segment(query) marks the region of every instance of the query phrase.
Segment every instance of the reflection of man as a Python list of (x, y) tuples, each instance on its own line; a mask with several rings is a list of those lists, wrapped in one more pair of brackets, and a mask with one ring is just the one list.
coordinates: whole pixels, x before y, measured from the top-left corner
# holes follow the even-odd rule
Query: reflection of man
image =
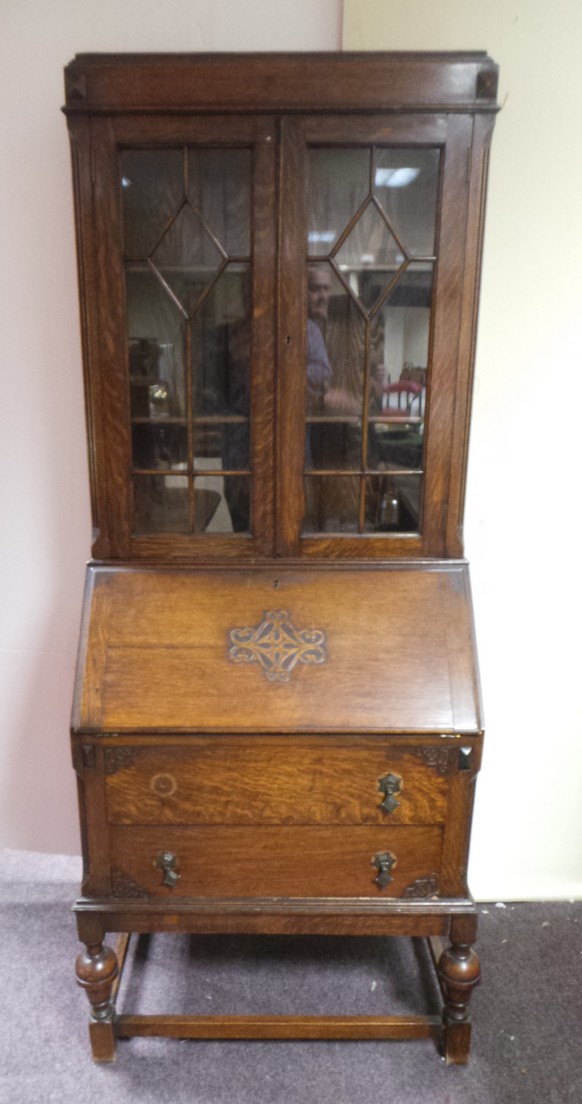
[[(317, 530), (355, 530), (358, 526), (360, 489), (359, 475), (362, 470), (362, 421), (364, 413), (364, 368), (367, 345), (369, 372), (367, 395), (368, 412), (372, 415), (379, 407), (383, 377), (382, 352), (383, 341), (378, 343), (379, 319), (367, 324), (365, 317), (328, 263), (313, 263), (307, 268), (307, 302), (308, 312), (307, 335), (307, 412), (310, 422), (306, 440), (305, 465), (315, 471), (346, 471), (346, 478), (330, 477), (324, 480), (307, 480), (305, 526)], [(367, 435), (367, 467), (375, 467), (375, 439), (371, 429)]]
[(321, 265), (311, 264), (308, 270), (308, 316), (324, 326), (327, 320), (329, 303), (331, 292), (331, 281), (329, 267)]
[(329, 273), (322, 267), (311, 265), (308, 271), (308, 311), (307, 334), (307, 369), (308, 405), (310, 413), (322, 411), (325, 397), (330, 385), (332, 372), (328, 357), (322, 330), (326, 323), (331, 286)]
[[(308, 310), (308, 387), (315, 390), (325, 376), (325, 384), (322, 395), (323, 405), (319, 407), (319, 412), (325, 411), (328, 415), (362, 415), (362, 406), (361, 379), (358, 379), (358, 389), (354, 392), (345, 386), (332, 386), (332, 369), (330, 365), (325, 340), (329, 322), (328, 315), (332, 288), (331, 281), (331, 272), (328, 265), (314, 263), (308, 266), (308, 286), (307, 290)], [(376, 366), (373, 366), (371, 376), (371, 395), (375, 396), (378, 385), (376, 377)], [(349, 310), (350, 305), (344, 292), (343, 297)], [(325, 366), (325, 374), (321, 367), (324, 362)], [(347, 334), (341, 339), (345, 341)]]

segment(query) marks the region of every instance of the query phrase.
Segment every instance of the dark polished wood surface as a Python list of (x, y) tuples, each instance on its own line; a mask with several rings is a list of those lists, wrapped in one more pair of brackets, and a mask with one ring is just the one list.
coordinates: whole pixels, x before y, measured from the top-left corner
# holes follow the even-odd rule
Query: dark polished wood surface
[[(211, 55), (123, 57), (83, 54), (67, 70), (69, 126), (72, 141), (93, 505), (95, 558), (158, 562), (237, 561), (284, 556), (354, 560), (463, 555), (462, 516), (487, 159), (495, 108), (496, 67), (485, 54), (229, 56)], [(418, 533), (302, 534), (305, 371), (305, 259), (307, 150), (312, 144), (351, 145), (389, 144), (445, 148), (439, 198), (439, 255), (433, 293), (424, 497)], [(120, 149), (234, 144), (250, 147), (254, 159), (252, 219), (253, 293), (252, 333), (252, 534), (138, 533), (133, 512), (122, 208), (118, 185)], [(139, 110), (143, 94), (157, 107)], [(257, 98), (269, 109), (264, 116), (257, 111)], [(284, 104), (291, 104), (291, 114), (279, 119)]]
[(445, 108), (452, 110), (496, 110), (497, 67), (484, 52), (416, 53), (344, 53), (332, 54), (166, 54), (132, 55), (78, 54), (66, 69), (66, 111), (111, 111), (216, 110), (333, 110), (376, 109), (386, 111), (421, 110)]
[[(467, 1062), (470, 1039), (468, 1000), (481, 975), (475, 950), (476, 912), (466, 884), (470, 826), (483, 734), (468, 568), (463, 557), (462, 523), (488, 153), (496, 109), (497, 67), (483, 52), (264, 55), (78, 55), (65, 70), (67, 120), (71, 136), (93, 520), (93, 561), (88, 570), (72, 723), (72, 755), (78, 783), (84, 865), (82, 895), (74, 908), (84, 950), (77, 958), (77, 980), (91, 1004), (90, 1036), (95, 1061), (113, 1061), (117, 1037), (154, 1034), (191, 1038), (438, 1038), (449, 1063)], [(439, 150), (434, 248), (426, 258), (431, 275), (421, 489), (411, 484), (417, 512), (399, 533), (367, 527), (365, 482), (382, 474), (368, 466), (366, 431), (362, 435), (359, 521), (349, 529), (305, 531), (306, 259), (309, 151), (313, 148), (368, 150), (369, 180), (366, 201), (382, 209), (374, 192), (375, 149)], [(189, 532), (142, 532), (134, 479), (157, 477), (174, 495), (181, 465), (158, 470), (135, 460), (132, 432), (150, 433), (151, 416), (131, 409), (122, 151), (183, 151), (181, 200), (198, 217), (187, 186), (189, 150), (245, 148), (251, 163), (249, 379), (251, 507), (250, 532), (196, 532), (193, 390), (192, 327), (184, 331), (184, 410), (168, 421), (188, 439)], [(219, 932), (430, 936), (444, 1001), (442, 1025), (433, 1017), (213, 1017), (116, 1015), (115, 1002), (131, 932)], [(369, 414), (371, 323), (361, 353), (363, 427)], [(123, 933), (115, 950), (104, 943), (110, 931)], [(419, 260), (413, 249), (403, 260), (405, 267)], [(141, 258), (145, 270), (157, 246)], [(226, 412), (232, 424), (248, 417)]]

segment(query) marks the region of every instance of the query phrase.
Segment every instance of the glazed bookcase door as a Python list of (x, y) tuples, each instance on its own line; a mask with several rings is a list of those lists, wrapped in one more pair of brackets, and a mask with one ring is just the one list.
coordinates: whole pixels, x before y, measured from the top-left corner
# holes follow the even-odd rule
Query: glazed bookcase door
[(281, 199), (279, 411), (279, 549), (286, 554), (356, 558), (445, 555), (448, 499), (455, 458), (455, 425), (459, 425), (459, 371), (459, 336), (462, 328), (466, 223), (469, 204), (468, 164), (473, 122), (468, 116), (411, 115), (398, 117), (293, 117), (283, 121)]
[(97, 554), (138, 559), (244, 558), (273, 552), (272, 442), (273, 416), (274, 159), (275, 133), (271, 119), (119, 118), (91, 120), (96, 273), (99, 285), (94, 325), (99, 337), (91, 354), (98, 359), (97, 370), (90, 373), (93, 404), (107, 449), (98, 448), (96, 476), (99, 506)]

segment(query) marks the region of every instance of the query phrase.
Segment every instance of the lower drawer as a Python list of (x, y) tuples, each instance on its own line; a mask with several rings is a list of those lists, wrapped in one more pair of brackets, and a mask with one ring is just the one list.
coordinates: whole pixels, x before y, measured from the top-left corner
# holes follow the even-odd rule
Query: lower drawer
[(345, 828), (324, 827), (212, 828), (198, 827), (188, 828), (156, 828), (116, 827), (109, 838), (113, 896), (222, 897), (413, 897), (435, 892), (441, 861), (442, 829), (438, 827), (394, 827), (389, 829), (364, 826)]

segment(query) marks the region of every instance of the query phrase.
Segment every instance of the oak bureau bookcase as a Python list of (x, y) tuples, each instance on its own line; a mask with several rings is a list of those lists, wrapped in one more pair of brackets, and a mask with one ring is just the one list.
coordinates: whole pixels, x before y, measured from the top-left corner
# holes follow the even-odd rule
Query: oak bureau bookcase
[[(497, 67), (483, 52), (438, 54), (230, 55), (78, 55), (66, 69), (66, 107), (72, 150), (93, 522), (72, 724), (72, 758), (78, 778), (84, 864), (82, 895), (75, 905), (80, 941), (77, 976), (91, 1003), (90, 1036), (95, 1060), (113, 1060), (117, 1038), (145, 1034), (198, 1038), (436, 1038), (450, 1063), (467, 1062), (470, 1037), (467, 1001), (479, 979), (475, 911), (466, 880), (472, 802), (483, 737), (467, 562), (463, 559), (462, 520), (488, 150), (496, 111)], [(444, 997), (442, 1016), (206, 1016), (121, 1014), (115, 1007), (119, 978), (133, 932), (426, 936)]]

